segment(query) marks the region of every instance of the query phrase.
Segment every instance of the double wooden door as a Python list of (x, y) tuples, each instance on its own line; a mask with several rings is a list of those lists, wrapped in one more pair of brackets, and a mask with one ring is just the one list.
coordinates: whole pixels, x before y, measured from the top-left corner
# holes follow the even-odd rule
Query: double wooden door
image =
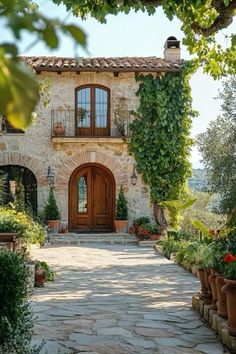
[(70, 201), (69, 205), (70, 209), (70, 229), (76, 231), (94, 232), (111, 231), (113, 230), (114, 207), (114, 184), (109, 173), (100, 167), (96, 166), (86, 166), (75, 171), (72, 176), (70, 182), (70, 196), (69, 194)]

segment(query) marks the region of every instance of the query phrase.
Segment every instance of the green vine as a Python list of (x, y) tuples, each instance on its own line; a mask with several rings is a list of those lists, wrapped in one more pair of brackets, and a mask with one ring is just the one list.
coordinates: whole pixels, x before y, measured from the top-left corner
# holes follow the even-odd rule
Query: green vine
[(130, 152), (133, 154), (137, 164), (137, 170), (142, 176), (145, 183), (150, 186), (151, 201), (158, 204), (163, 201), (179, 199), (185, 188), (187, 179), (191, 173), (191, 165), (189, 161), (190, 148), (193, 142), (190, 136), (191, 120), (197, 113), (192, 110), (191, 103), (192, 105), (191, 91), (189, 83), (189, 77), (192, 71), (191, 63), (186, 63), (182, 68), (180, 72), (172, 73), (167, 73), (157, 77), (150, 75), (145, 76), (141, 75), (137, 76), (135, 80), (140, 81), (139, 88), (136, 95), (140, 97), (140, 106), (135, 114), (136, 118), (131, 124), (131, 131)]

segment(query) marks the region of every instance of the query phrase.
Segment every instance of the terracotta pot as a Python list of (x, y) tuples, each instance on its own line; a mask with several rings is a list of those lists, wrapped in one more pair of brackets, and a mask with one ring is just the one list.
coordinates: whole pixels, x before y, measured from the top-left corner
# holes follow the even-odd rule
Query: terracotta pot
[(227, 306), (226, 295), (223, 291), (222, 293), (222, 288), (224, 285), (224, 276), (222, 275), (218, 275), (216, 278), (216, 284), (218, 300), (217, 304), (218, 308), (217, 314), (221, 317), (226, 318), (228, 317)]
[(198, 277), (200, 281), (201, 286), (200, 291), (200, 293), (199, 294), (201, 299), (205, 300), (209, 298), (208, 290), (206, 282), (206, 279), (204, 269), (198, 269), (197, 273), (198, 275)]
[(236, 305), (235, 307), (236, 301), (236, 280), (226, 279), (224, 279), (225, 284), (222, 289), (223, 293), (226, 293), (227, 304), (228, 312), (228, 331), (230, 335), (235, 336), (236, 336)]
[(46, 278), (44, 271), (40, 270), (36, 270), (35, 273), (35, 286), (38, 287), (43, 287), (45, 282)]
[(65, 134), (65, 128), (63, 124), (64, 123), (58, 122), (54, 124), (53, 130), (54, 136), (64, 136)]
[(216, 278), (218, 274), (214, 269), (210, 269), (210, 276), (208, 278), (211, 288), (212, 298), (212, 308), (213, 310), (217, 310), (218, 309), (217, 304), (218, 297), (216, 285)]
[(207, 298), (209, 299), (213, 299), (212, 298), (211, 288), (209, 280), (210, 272), (210, 268), (204, 268), (205, 281), (207, 288), (208, 294)]
[(67, 226), (65, 227), (61, 227), (59, 231), (60, 234), (64, 234), (68, 233), (68, 227)]
[(133, 234), (132, 235), (136, 233), (136, 231), (135, 227), (129, 227), (129, 234)]
[(138, 230), (138, 234), (142, 236), (142, 235), (146, 235), (146, 236), (150, 235), (150, 232), (143, 227), (141, 226), (139, 226)]
[(56, 233), (60, 230), (59, 229), (60, 220), (47, 220), (46, 222), (50, 229), (51, 233)]
[(117, 233), (128, 233), (128, 221), (126, 220), (116, 220), (114, 221), (116, 232)]
[(151, 240), (155, 241), (153, 240), (159, 240), (161, 236), (162, 235), (156, 234), (151, 234), (148, 239)]
[(139, 226), (138, 225), (134, 223), (133, 228), (134, 226), (135, 234), (138, 235), (139, 230)]
[(64, 234), (68, 233), (68, 227), (67, 222), (63, 221), (61, 221), (59, 231), (59, 233)]

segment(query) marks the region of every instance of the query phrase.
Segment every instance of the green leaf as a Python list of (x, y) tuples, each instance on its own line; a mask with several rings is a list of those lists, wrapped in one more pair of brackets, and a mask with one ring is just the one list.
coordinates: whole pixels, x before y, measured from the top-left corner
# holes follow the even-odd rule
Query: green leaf
[(53, 27), (51, 23), (47, 22), (46, 28), (42, 31), (43, 38), (44, 40), (48, 46), (49, 47), (55, 49), (53, 48), (57, 48), (59, 43), (58, 36), (57, 36), (55, 28)]
[(191, 222), (194, 227), (202, 232), (204, 236), (210, 236), (210, 233), (208, 229), (201, 221), (197, 220), (191, 220)]
[(0, 52), (0, 112), (6, 116), (8, 121), (13, 127), (24, 130), (31, 124), (33, 117), (32, 113), (39, 99), (39, 86), (32, 71), (26, 67), (23, 63), (7, 58)]
[(64, 25), (62, 28), (67, 32), (69, 32), (72, 37), (81, 45), (85, 47), (86, 45), (86, 36), (84, 32), (78, 27), (74, 25)]
[(166, 201), (161, 202), (160, 205), (164, 205), (162, 206), (169, 208), (173, 208), (177, 210), (178, 211), (186, 209), (190, 207), (196, 202), (196, 198), (189, 200), (186, 202), (182, 202), (178, 200)]
[(232, 35), (231, 42), (233, 47), (236, 46), (236, 35)]
[(1, 43), (1, 48), (4, 49), (5, 53), (10, 54), (15, 57), (16, 55), (17, 57), (17, 51), (18, 53), (17, 49), (16, 45), (15, 45), (11, 43), (3, 43), (2, 45)]
[(186, 209), (190, 207), (196, 202), (197, 198), (193, 198), (195, 199), (191, 199), (186, 202), (182, 204), (181, 208), (182, 210)]

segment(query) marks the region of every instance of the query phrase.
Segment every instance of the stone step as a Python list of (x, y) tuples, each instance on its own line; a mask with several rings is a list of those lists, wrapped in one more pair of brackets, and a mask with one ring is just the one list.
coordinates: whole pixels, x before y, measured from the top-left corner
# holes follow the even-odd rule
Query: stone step
[(136, 244), (139, 242), (138, 241), (135, 235), (125, 234), (108, 233), (96, 234), (81, 234), (69, 233), (67, 234), (51, 234), (50, 237), (50, 241), (51, 245), (70, 245), (93, 244)]

